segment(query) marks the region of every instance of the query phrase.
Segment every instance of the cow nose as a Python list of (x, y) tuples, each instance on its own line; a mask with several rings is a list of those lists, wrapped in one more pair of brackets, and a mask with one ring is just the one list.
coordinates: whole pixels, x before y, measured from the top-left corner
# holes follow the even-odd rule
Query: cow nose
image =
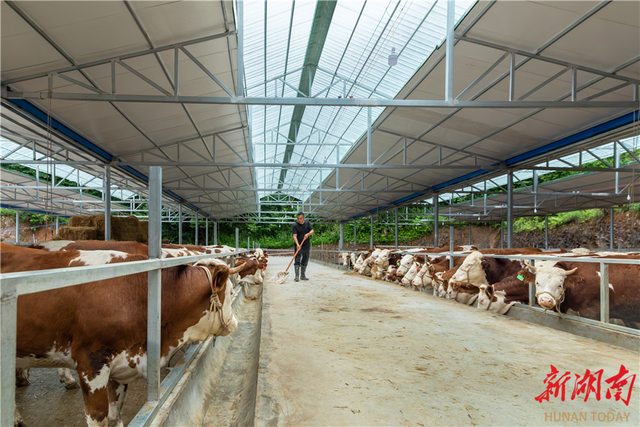
[(538, 301), (541, 306), (545, 308), (553, 308), (554, 304), (553, 299), (549, 297), (541, 296), (540, 296)]

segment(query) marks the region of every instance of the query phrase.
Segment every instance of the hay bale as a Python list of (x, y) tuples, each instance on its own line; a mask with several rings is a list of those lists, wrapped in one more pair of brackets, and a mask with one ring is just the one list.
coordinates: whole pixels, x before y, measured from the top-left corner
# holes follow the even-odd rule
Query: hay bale
[[(94, 215), (90, 216), (75, 216), (70, 218), (68, 227), (62, 227), (55, 239), (62, 240), (104, 240), (105, 228), (105, 215)], [(123, 217), (117, 217), (111, 216), (111, 241), (132, 241), (147, 244), (148, 238), (148, 221), (139, 221), (137, 217), (133, 216)]]
[[(91, 216), (74, 216), (69, 219), (68, 227), (96, 227), (96, 214)], [(103, 223), (104, 225), (104, 218)]]
[(70, 240), (74, 241), (89, 240), (99, 240), (99, 237), (96, 228), (92, 227), (65, 227), (60, 227), (59, 232), (57, 237), (61, 240)]

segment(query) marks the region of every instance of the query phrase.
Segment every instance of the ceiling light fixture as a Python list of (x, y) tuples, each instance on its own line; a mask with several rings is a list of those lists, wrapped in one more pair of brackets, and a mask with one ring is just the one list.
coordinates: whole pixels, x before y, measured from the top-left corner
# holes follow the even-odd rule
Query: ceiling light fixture
[(389, 66), (393, 66), (397, 65), (397, 61), (398, 57), (397, 53), (395, 51), (395, 47), (392, 47), (391, 53), (388, 58), (388, 62)]

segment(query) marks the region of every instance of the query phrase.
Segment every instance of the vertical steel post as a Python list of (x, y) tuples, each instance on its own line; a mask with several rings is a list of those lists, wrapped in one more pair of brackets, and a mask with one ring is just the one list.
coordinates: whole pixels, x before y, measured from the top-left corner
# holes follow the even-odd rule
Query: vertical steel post
[(17, 300), (18, 296), (15, 287), (10, 288), (4, 285), (0, 289), (0, 387), (0, 425), (5, 426), (14, 426), (15, 390), (16, 349), (17, 335)]
[[(147, 401), (157, 401), (159, 397), (160, 373), (161, 323), (161, 295), (162, 269), (148, 271), (148, 296), (147, 319)], [(148, 251), (149, 259), (161, 259), (161, 212), (162, 190), (162, 167), (152, 166), (149, 169), (149, 186)]]
[(455, 0), (447, 0), (447, 12), (446, 33), (445, 80), (445, 100), (452, 103), (454, 98), (453, 93), (454, 86), (453, 85), (454, 69), (453, 71), (454, 63), (454, 49), (455, 41), (454, 37), (455, 17)]
[(339, 245), (339, 249), (341, 252), (344, 248), (344, 223), (340, 223), (340, 234)]
[(368, 107), (367, 110), (367, 165), (371, 165), (372, 159), (372, 150), (371, 129), (372, 111), (372, 107)]
[(609, 211), (610, 215), (610, 231), (609, 235), (610, 239), (610, 249), (613, 250), (614, 248), (614, 209), (612, 208), (611, 207)]
[(213, 225), (214, 227), (214, 245), (218, 245), (218, 222), (216, 221), (215, 220)]
[(500, 222), (500, 247), (503, 248), (504, 248), (504, 222), (502, 219)]
[(16, 242), (17, 244), (20, 240), (19, 239), (19, 212), (20, 211), (16, 210), (15, 225), (15, 230)]
[(370, 218), (370, 249), (373, 249), (374, 245), (373, 228), (373, 215), (371, 215)]
[(533, 170), (533, 182), (534, 202), (534, 213), (537, 213), (537, 202), (538, 182), (538, 174), (537, 170)]
[(394, 232), (395, 238), (394, 245), (395, 243), (395, 248), (398, 249), (398, 209), (397, 205), (394, 209), (394, 214), (395, 218), (394, 223)]
[(449, 260), (450, 268), (451, 270), (454, 266), (454, 259), (453, 255), (455, 242), (455, 238), (454, 240), (455, 234), (454, 227), (450, 225), (449, 230), (449, 241), (450, 251), (451, 255)]
[(508, 179), (508, 185), (507, 192), (508, 190), (507, 199), (507, 248), (512, 248), (513, 246), (513, 198), (513, 171), (509, 171), (507, 175)]
[(243, 62), (244, 40), (243, 36), (244, 26), (243, 1), (238, 1), (236, 4), (237, 18), (236, 16), (237, 23), (236, 27), (237, 35), (237, 88), (236, 95), (240, 97), (244, 96), (244, 66)]
[(104, 167), (104, 172), (105, 178), (103, 183), (104, 187), (103, 192), (104, 201), (105, 219), (105, 230), (104, 241), (110, 241), (111, 239), (111, 187), (110, 170), (110, 166), (108, 165)]
[(182, 206), (180, 203), (178, 206), (178, 235), (179, 233), (178, 240), (178, 244), (182, 244)]
[(250, 244), (250, 237), (247, 237), (247, 249), (249, 250), (251, 249)]
[(545, 249), (548, 249), (548, 215), (545, 215)]
[(206, 218), (205, 221), (205, 246), (208, 246), (209, 244), (209, 233), (208, 218)]
[[(614, 142), (614, 152), (615, 164), (615, 168), (620, 168), (620, 149), (619, 151), (617, 142)], [(619, 172), (615, 172), (615, 193), (618, 194), (619, 192)]]
[(199, 242), (198, 237), (198, 216), (199, 216), (197, 212), (195, 215), (195, 245), (198, 245)]
[(571, 101), (577, 101), (577, 89), (578, 85), (577, 78), (577, 69), (572, 67), (571, 72), (571, 80), (572, 78), (571, 85)]
[(358, 220), (354, 219), (354, 250), (357, 250), (357, 221)]
[[(532, 307), (535, 305), (536, 298), (535, 295), (536, 291), (535, 287), (535, 283), (530, 283), (528, 284), (529, 290), (528, 301), (528, 305)], [(531, 262), (531, 266), (535, 267), (535, 260), (530, 260)]]
[(239, 228), (235, 228), (235, 247), (236, 253), (239, 249)]
[(438, 197), (436, 194), (433, 198), (433, 203), (434, 225), (434, 247), (439, 247), (439, 238), (438, 234), (439, 228), (438, 230), (439, 224), (439, 212)]
[(59, 230), (59, 216), (56, 216), (55, 229), (56, 235), (58, 234)]
[(609, 264), (605, 264), (604, 262), (600, 262), (600, 321), (607, 323), (609, 323)]
[(469, 245), (472, 245), (471, 230), (471, 224), (469, 224), (468, 229)]

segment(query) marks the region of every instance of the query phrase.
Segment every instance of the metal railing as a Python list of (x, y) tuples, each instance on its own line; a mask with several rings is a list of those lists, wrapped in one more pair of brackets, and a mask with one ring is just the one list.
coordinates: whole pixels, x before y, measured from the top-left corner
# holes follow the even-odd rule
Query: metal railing
[[(147, 403), (136, 417), (137, 426), (149, 426), (162, 405), (181, 377), (174, 375), (168, 376), (160, 385), (161, 269), (167, 268), (212, 258), (230, 258), (229, 265), (233, 268), (235, 255), (249, 252), (249, 250), (240, 250), (228, 253), (200, 255), (161, 259), (160, 231), (161, 167), (150, 167), (149, 191), (150, 195), (149, 242), (149, 260), (104, 265), (21, 272), (2, 274), (0, 281), (0, 426), (13, 425), (15, 401), (15, 379), (17, 332), (17, 305), (19, 296), (135, 274), (148, 272), (147, 348)], [(158, 207), (157, 211), (152, 214), (153, 206)], [(185, 357), (194, 356), (190, 351)]]
[[(600, 312), (599, 320), (595, 320), (570, 314), (563, 314), (564, 317), (584, 323), (601, 326), (608, 329), (640, 336), (640, 330), (624, 326), (609, 323), (609, 269), (611, 264), (640, 265), (640, 259), (625, 259), (621, 258), (609, 259), (604, 259), (596, 257), (570, 257), (546, 256), (542, 253), (538, 255), (502, 255), (486, 254), (487, 257), (517, 260), (526, 260), (534, 267), (536, 261), (562, 261), (584, 263), (598, 263), (600, 267)], [(467, 257), (469, 253), (462, 253), (448, 252), (417, 254), (413, 252), (399, 251), (393, 250), (394, 254), (423, 256), (427, 262), (427, 257), (434, 257), (445, 256), (450, 258), (450, 268), (453, 268), (454, 257)], [(535, 289), (535, 284), (531, 283), (529, 287), (528, 305), (516, 303), (516, 306), (552, 315), (558, 315), (553, 312), (536, 306)], [(318, 252), (329, 252), (324, 257), (338, 263), (337, 253), (367, 253), (367, 251), (332, 251), (316, 251), (316, 255), (313, 259), (323, 260)]]

